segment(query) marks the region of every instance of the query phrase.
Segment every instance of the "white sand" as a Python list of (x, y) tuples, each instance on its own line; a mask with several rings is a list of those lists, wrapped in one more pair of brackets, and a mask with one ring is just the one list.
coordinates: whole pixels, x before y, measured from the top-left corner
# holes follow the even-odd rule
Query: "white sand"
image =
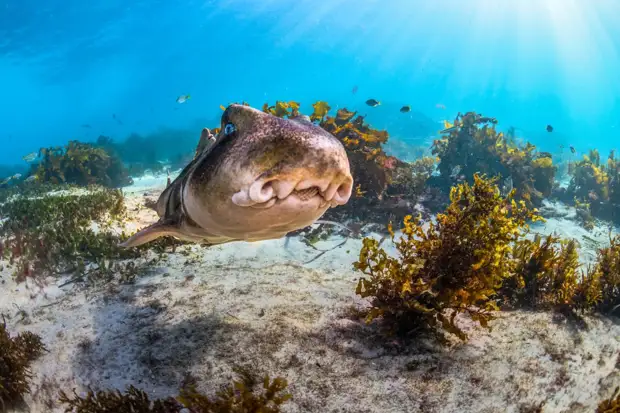
[[(7, 268), (0, 275), (0, 308), (12, 332), (28, 330), (41, 334), (50, 351), (34, 363), (33, 393), (26, 400), (31, 412), (62, 412), (58, 405), (52, 406), (58, 389), (121, 388), (133, 383), (155, 397), (175, 395), (181, 381), (188, 371), (199, 379), (199, 387), (210, 394), (231, 380), (233, 365), (250, 363), (260, 371), (288, 378), (293, 400), (285, 405), (288, 412), (517, 412), (546, 400), (544, 412), (590, 412), (620, 384), (620, 324), (617, 319), (587, 318), (588, 329), (580, 330), (550, 313), (501, 312), (490, 333), (462, 317), (459, 322), (470, 335), (469, 342), (442, 349), (423, 339), (411, 346), (380, 337), (375, 329), (354, 318), (352, 309), (366, 305), (354, 292), (359, 275), (351, 268), (362, 243), (356, 239), (308, 264), (301, 264), (318, 254), (293, 237), (285, 249), (285, 239), (255, 243), (232, 243), (207, 249), (197, 246), (183, 247), (134, 284), (84, 290), (71, 284), (59, 290), (60, 281), (49, 279), (43, 290), (31, 284), (14, 284)], [(151, 186), (166, 184), (164, 175), (146, 183), (142, 179), (126, 191), (136, 229), (155, 220), (155, 213), (140, 206), (146, 193), (155, 200), (158, 193)], [(535, 229), (546, 233), (556, 230), (562, 235), (582, 236), (581, 229), (566, 217), (558, 217)], [(582, 244), (584, 263), (593, 255), (593, 248)], [(325, 249), (339, 240), (318, 244)]]

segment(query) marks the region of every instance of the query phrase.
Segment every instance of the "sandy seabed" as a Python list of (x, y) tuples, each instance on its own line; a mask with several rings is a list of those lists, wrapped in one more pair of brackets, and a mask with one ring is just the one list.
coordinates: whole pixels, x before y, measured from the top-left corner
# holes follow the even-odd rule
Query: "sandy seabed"
[[(87, 289), (71, 284), (58, 288), (66, 279), (49, 279), (43, 288), (30, 283), (15, 284), (7, 268), (0, 275), (0, 312), (6, 316), (8, 329), (13, 333), (28, 330), (41, 335), (49, 351), (33, 364), (32, 394), (25, 398), (31, 412), (63, 412), (55, 402), (58, 390), (124, 388), (132, 384), (154, 397), (174, 396), (187, 373), (198, 379), (199, 389), (211, 394), (231, 381), (234, 365), (250, 365), (257, 371), (287, 378), (293, 399), (285, 405), (285, 412), (525, 412), (545, 401), (543, 412), (590, 412), (620, 384), (620, 322), (617, 318), (587, 317), (587, 328), (580, 328), (549, 312), (502, 312), (487, 331), (462, 316), (459, 321), (471, 340), (445, 348), (422, 339), (406, 345), (380, 336), (376, 328), (355, 317), (356, 311), (367, 304), (353, 293), (359, 276), (352, 267), (362, 243), (355, 239), (307, 264), (318, 253), (295, 238), (255, 243), (232, 243), (206, 249), (195, 245), (178, 248), (162, 264), (129, 285), (107, 285)], [(595, 258), (596, 243), (608, 237), (605, 228), (586, 233), (571, 220), (572, 210), (557, 204), (547, 204), (558, 214), (534, 230), (578, 238), (582, 242), (581, 257), (585, 265)], [(166, 178), (141, 180), (125, 191), (132, 217), (130, 228), (139, 228), (155, 221), (156, 213), (141, 206), (147, 198), (156, 199)], [(327, 249), (342, 240), (335, 239), (318, 246)]]

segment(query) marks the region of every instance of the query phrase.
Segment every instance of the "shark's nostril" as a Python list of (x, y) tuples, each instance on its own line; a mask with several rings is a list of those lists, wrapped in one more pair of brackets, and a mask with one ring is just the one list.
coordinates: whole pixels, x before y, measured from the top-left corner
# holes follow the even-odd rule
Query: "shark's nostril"
[(347, 182), (340, 185), (337, 191), (338, 196), (341, 198), (346, 198), (350, 197), (352, 191), (352, 187), (351, 182)]
[(339, 185), (337, 190), (334, 196), (334, 201), (338, 204), (343, 205), (347, 203), (350, 198), (352, 192), (353, 182), (351, 178), (348, 178), (347, 180)]
[(249, 191), (249, 197), (253, 202), (258, 203), (263, 203), (268, 201), (274, 197), (275, 192), (271, 181), (258, 180), (251, 185)]

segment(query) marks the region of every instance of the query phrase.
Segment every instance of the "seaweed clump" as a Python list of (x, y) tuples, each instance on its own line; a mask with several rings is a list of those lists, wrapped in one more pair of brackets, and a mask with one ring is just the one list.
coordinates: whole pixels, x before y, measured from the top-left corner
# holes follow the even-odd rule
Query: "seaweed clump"
[(583, 159), (570, 165), (571, 181), (564, 194), (558, 194), (566, 200), (575, 199), (579, 210), (579, 203), (587, 204), (589, 212), (598, 217), (620, 223), (620, 161), (612, 150), (609, 155), (606, 162), (602, 162), (598, 150), (594, 149), (590, 151), (588, 155), (584, 155)]
[(497, 119), (483, 116), (474, 112), (468, 112), (464, 115), (459, 114), (453, 124), (446, 123), (445, 137), (434, 141), (433, 152), (440, 160), (438, 167), (440, 175), (433, 184), (447, 191), (455, 183), (465, 180), (471, 183), (474, 173), (481, 173), (490, 176), (497, 176), (503, 181), (501, 185), (506, 193), (516, 188), (516, 199), (525, 200), (528, 205), (540, 206), (543, 199), (550, 196), (554, 187), (555, 169), (550, 152), (537, 152), (535, 146), (529, 143), (521, 145), (511, 138), (496, 130)]
[(194, 382), (185, 383), (178, 397), (151, 401), (145, 392), (131, 386), (124, 395), (119, 391), (100, 391), (96, 393), (90, 390), (85, 397), (79, 397), (75, 391), (72, 398), (64, 392), (60, 391), (60, 402), (66, 405), (65, 412), (84, 413), (178, 413), (188, 410), (193, 413), (277, 413), (281, 411), (281, 406), (291, 398), (290, 394), (284, 392), (288, 384), (286, 380), (279, 377), (273, 380), (266, 375), (262, 381), (242, 369), (235, 369), (236, 373), (240, 376), (239, 380), (234, 380), (232, 384), (218, 392), (215, 397), (209, 397), (197, 391)]
[(42, 158), (40, 162), (32, 166), (31, 173), (39, 183), (66, 184), (75, 184), (80, 186), (97, 185), (108, 187), (119, 187), (129, 185), (133, 182), (119, 157), (109, 152), (104, 148), (89, 143), (85, 143), (73, 140), (63, 147), (40, 148), (40, 153)]
[(277, 413), (281, 411), (280, 406), (292, 398), (291, 394), (285, 392), (288, 385), (287, 380), (281, 377), (277, 377), (273, 380), (267, 375), (261, 380), (243, 368), (234, 368), (239, 378), (233, 381), (232, 385), (225, 388), (217, 393), (215, 397), (210, 398), (196, 390), (195, 383), (187, 383), (182, 389), (178, 399), (181, 403), (193, 412), (200, 413)]
[(86, 413), (122, 413), (126, 412), (137, 413), (179, 413), (181, 408), (175, 400), (159, 400), (151, 401), (148, 396), (147, 393), (133, 386), (130, 386), (124, 394), (117, 390), (111, 390), (94, 392), (90, 389), (85, 397), (79, 397), (74, 389), (72, 398), (61, 390), (60, 395), (59, 402), (65, 405), (65, 412)]
[(541, 310), (554, 309), (568, 315), (576, 315), (591, 312), (610, 313), (620, 307), (620, 236), (611, 239), (609, 247), (599, 249), (597, 260), (594, 266), (585, 271), (578, 272), (579, 268), (577, 243), (573, 240), (564, 240), (550, 235), (544, 238), (537, 235), (533, 240), (521, 239), (514, 244), (512, 260), (515, 264), (514, 272), (504, 281), (500, 291), (505, 306), (515, 308), (525, 308)]
[(156, 248), (166, 241), (135, 249), (125, 249), (118, 246), (128, 235), (118, 231), (116, 227), (122, 224), (126, 211), (123, 194), (120, 190), (103, 188), (92, 189), (84, 194), (61, 193), (29, 198), (18, 197), (0, 205), (0, 215), (3, 219), (0, 225), (0, 259), (7, 260), (14, 270), (14, 276), (19, 283), (29, 278), (36, 281), (48, 276), (71, 272), (76, 272), (76, 280), (109, 278), (119, 274), (129, 282), (137, 275), (139, 269), (134, 261), (119, 261), (140, 257), (150, 249)]
[(505, 198), (500, 195), (494, 179), (487, 179), (475, 173), (473, 186), (465, 182), (452, 188), (450, 195), (451, 202), (444, 213), (436, 215), (436, 223), (430, 223), (427, 229), (409, 216), (404, 219), (403, 235), (397, 242), (390, 223), (389, 229), (400, 258), (390, 257), (379, 245), (379, 241), (365, 237), (358, 261), (354, 263), (354, 267), (364, 273), (357, 286), (356, 293), (363, 297), (370, 297), (372, 307), (367, 316), (367, 321), (382, 317), (392, 330), (402, 335), (421, 330), (437, 332), (440, 327), (464, 340), (468, 337), (455, 323), (455, 316), (460, 313), (467, 313), (484, 327), (493, 316), (491, 312), (498, 309), (492, 298), (497, 294), (502, 281), (514, 270), (514, 264), (510, 258), (513, 243), (527, 226), (528, 221), (541, 219), (534, 209), (529, 209), (523, 201), (515, 202), (513, 189)]
[(604, 248), (599, 249), (596, 263), (588, 273), (584, 275), (583, 279), (576, 288), (576, 300), (580, 307), (586, 309), (593, 309), (602, 313), (611, 313), (620, 308), (620, 235), (610, 239), (610, 245)]
[(596, 413), (620, 413), (620, 387), (617, 387), (614, 392), (612, 396), (608, 399), (601, 402), (596, 409)]
[(504, 281), (500, 292), (504, 297), (504, 304), (516, 307), (525, 307), (533, 309), (550, 309), (569, 310), (574, 307), (576, 290), (578, 285), (579, 275), (577, 271), (579, 267), (577, 244), (575, 240), (562, 240), (551, 235), (544, 237), (537, 235), (532, 239), (519, 239), (513, 247), (512, 258), (515, 262), (515, 267), (511, 276)]
[[(339, 208), (328, 210), (326, 218), (339, 221), (352, 218), (367, 223), (396, 218), (401, 219), (412, 211), (415, 203), (424, 190), (426, 182), (435, 168), (435, 158), (425, 157), (411, 163), (402, 161), (384, 151), (383, 146), (389, 139), (388, 131), (375, 129), (366, 123), (364, 117), (344, 108), (337, 110), (335, 116), (329, 116), (331, 108), (326, 101), (317, 101), (312, 105), (313, 111), (309, 118), (313, 122), (317, 124), (340, 140), (346, 149), (356, 187), (352, 198), (347, 204)], [(277, 101), (275, 105), (264, 104), (263, 111), (279, 117), (291, 118), (300, 116), (300, 104), (294, 101), (286, 102)]]
[(30, 381), (32, 377), (30, 369), (30, 364), (46, 350), (42, 342), (41, 337), (30, 332), (23, 332), (14, 337), (10, 335), (6, 328), (6, 323), (4, 321), (0, 325), (0, 407), (2, 411), (10, 404), (20, 401), (23, 395), (30, 392)]

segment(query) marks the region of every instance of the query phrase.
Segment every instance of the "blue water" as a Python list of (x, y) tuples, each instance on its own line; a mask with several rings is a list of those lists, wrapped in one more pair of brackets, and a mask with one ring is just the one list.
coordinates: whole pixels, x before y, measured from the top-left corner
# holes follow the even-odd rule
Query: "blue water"
[[(306, 111), (315, 100), (327, 100), (333, 108), (345, 106), (366, 113), (373, 126), (389, 129), (395, 139), (414, 140), (439, 131), (441, 119), (452, 119), (457, 112), (473, 110), (498, 118), (501, 127), (518, 126), (524, 136), (545, 150), (554, 151), (559, 144), (573, 144), (581, 153), (594, 146), (606, 152), (620, 141), (620, 29), (617, 23), (620, 7), (618, 0), (309, 0), (168, 0), (130, 1), (106, 0), (1, 0), (0, 5), (0, 131), (0, 164), (24, 163), (20, 157), (43, 146), (65, 144), (69, 139), (94, 140), (102, 133), (120, 141), (133, 132), (147, 135), (163, 127), (195, 130), (197, 140), (201, 126), (216, 126), (221, 104), (244, 100), (257, 107), (280, 100), (298, 100)], [(179, 106), (174, 100), (181, 94), (191, 94), (191, 100)], [(363, 104), (370, 97), (383, 103), (375, 109)], [(411, 104), (414, 113), (402, 114), (397, 110), (404, 104)], [(550, 134), (544, 130), (548, 123), (556, 129)]]

